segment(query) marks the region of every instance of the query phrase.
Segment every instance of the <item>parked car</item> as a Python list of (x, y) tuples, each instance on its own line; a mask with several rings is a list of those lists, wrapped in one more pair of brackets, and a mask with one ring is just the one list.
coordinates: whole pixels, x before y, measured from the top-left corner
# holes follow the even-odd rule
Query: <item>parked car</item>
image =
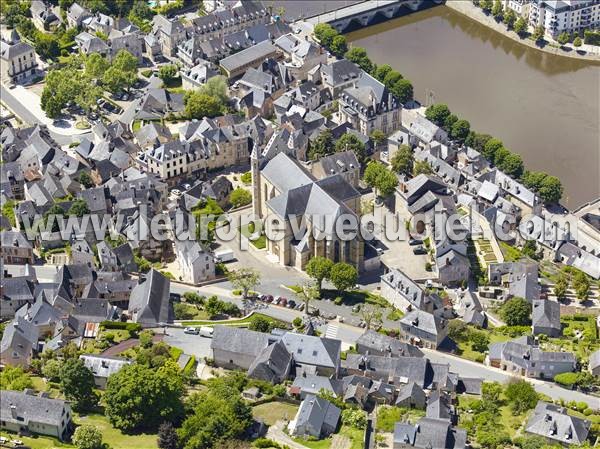
[(422, 255), (427, 254), (427, 253), (426, 249), (422, 246), (417, 246), (413, 248), (413, 254), (418, 255)]
[(279, 300), (279, 305), (283, 307), (285, 307), (287, 303), (287, 298), (283, 297), (282, 296)]
[(297, 303), (293, 300), (289, 300), (287, 304), (287, 307), (290, 308), (295, 308), (296, 304)]
[(187, 334), (194, 335), (198, 335), (200, 334), (200, 330), (198, 328), (192, 327), (187, 327), (184, 329), (184, 333)]
[(303, 311), (305, 307), (305, 304), (304, 303), (300, 303), (298, 304), (297, 304), (295, 308), (297, 309), (295, 310)]
[(409, 241), (409, 245), (411, 246), (422, 245), (423, 241), (419, 239), (410, 239)]
[(187, 191), (188, 190), (190, 190), (192, 186), (188, 183), (186, 183), (183, 185), (183, 189)]
[(277, 305), (279, 304), (280, 300), (279, 296), (278, 298), (277, 296), (272, 302), (272, 304)]
[(266, 295), (265, 301), (269, 303), (272, 303), (274, 300), (273, 296), (271, 295)]
[(181, 300), (181, 295), (177, 293), (172, 293), (171, 291), (170, 296), (170, 300), (173, 302), (180, 302)]

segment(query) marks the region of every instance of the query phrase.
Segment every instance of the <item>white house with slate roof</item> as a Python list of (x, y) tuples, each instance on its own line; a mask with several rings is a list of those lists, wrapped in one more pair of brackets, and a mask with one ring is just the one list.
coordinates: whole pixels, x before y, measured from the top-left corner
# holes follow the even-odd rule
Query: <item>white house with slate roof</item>
[(0, 41), (0, 82), (14, 83), (23, 82), (35, 75), (37, 71), (38, 64), (35, 51), (30, 45), (24, 42), (20, 41), (16, 33), (12, 33), (7, 38)]
[(288, 427), (291, 435), (302, 437), (312, 437), (318, 439), (324, 438), (335, 432), (341, 415), (341, 410), (330, 402), (317, 396), (312, 395), (308, 395), (301, 404), (295, 418), (290, 422)]
[(176, 254), (182, 279), (186, 283), (197, 284), (215, 278), (215, 267), (213, 254), (208, 249), (203, 247), (198, 241), (186, 240), (177, 240), (176, 238), (175, 243)]
[(93, 374), (95, 383), (97, 387), (102, 389), (106, 387), (109, 376), (119, 371), (124, 367), (132, 363), (130, 360), (120, 357), (113, 357), (88, 354), (84, 354), (79, 357), (84, 363), (84, 364)]
[(546, 438), (550, 443), (558, 442), (564, 445), (579, 445), (583, 443), (587, 440), (592, 422), (568, 414), (564, 408), (541, 401), (539, 401), (531, 417), (524, 428), (526, 432)]
[(22, 392), (2, 390), (0, 394), (1, 398), (0, 405), (0, 429), (16, 433), (27, 432), (51, 436), (63, 441), (67, 440), (72, 428), (72, 414), (70, 406), (67, 401), (32, 395)]
[(401, 335), (403, 340), (415, 345), (435, 349), (444, 341), (448, 334), (448, 329), (447, 320), (433, 313), (429, 313), (421, 310), (413, 310), (403, 317), (400, 321)]

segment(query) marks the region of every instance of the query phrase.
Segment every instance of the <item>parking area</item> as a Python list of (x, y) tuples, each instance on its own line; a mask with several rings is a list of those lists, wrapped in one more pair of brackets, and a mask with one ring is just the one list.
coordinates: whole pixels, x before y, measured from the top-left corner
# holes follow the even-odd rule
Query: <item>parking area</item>
[[(198, 335), (186, 334), (183, 327), (179, 328), (169, 327), (171, 328), (167, 328), (167, 335), (164, 336), (163, 341), (172, 346), (182, 349), (185, 354), (192, 355), (199, 359), (210, 356), (210, 347), (212, 339)], [(162, 332), (162, 329), (157, 329), (156, 332)]]

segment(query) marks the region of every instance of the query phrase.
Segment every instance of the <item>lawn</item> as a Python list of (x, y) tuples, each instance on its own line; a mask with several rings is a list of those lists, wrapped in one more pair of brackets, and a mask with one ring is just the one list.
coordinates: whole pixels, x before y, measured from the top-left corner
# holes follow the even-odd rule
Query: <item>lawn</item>
[[(467, 340), (455, 342), (459, 351), (458, 355), (463, 358), (480, 363), (484, 362), (485, 355), (482, 353), (476, 351), (471, 348), (471, 342)], [(490, 344), (500, 342), (504, 342), (510, 340), (510, 336), (505, 335), (493, 331), (489, 331), (481, 330), (486, 333), (490, 340)]]
[[(74, 422), (78, 425), (87, 424), (93, 425), (100, 429), (103, 435), (103, 442), (107, 444), (111, 449), (157, 449), (157, 439), (156, 435), (150, 434), (143, 434), (127, 435), (112, 427), (105, 415), (94, 414), (83, 417), (76, 417)], [(54, 438), (42, 436), (30, 437), (24, 437), (16, 436), (3, 431), (0, 435), (11, 439), (16, 438), (22, 440), (25, 445), (35, 449), (74, 448), (72, 444), (63, 443)]]
[[(505, 430), (512, 438), (516, 436), (520, 427), (527, 421), (528, 412), (523, 413), (518, 415), (514, 415), (511, 410), (509, 405), (502, 405), (500, 408), (499, 420), (498, 424), (502, 426), (503, 429), (499, 429), (499, 431)], [(458, 407), (461, 411), (459, 415), (459, 427), (466, 423), (472, 421), (473, 415), (467, 411), (471, 408), (471, 403), (472, 403), (481, 399), (478, 397), (466, 395), (460, 395), (458, 398), (459, 403)]]
[(254, 240), (251, 239), (252, 234), (254, 233), (254, 229), (251, 229), (250, 224), (254, 225), (252, 223), (245, 225), (240, 227), (240, 231), (242, 235), (248, 239), (252, 245), (259, 249), (266, 249), (266, 237), (263, 232), (259, 237)]
[(275, 401), (258, 405), (253, 407), (253, 414), (254, 418), (263, 420), (266, 425), (273, 425), (277, 421), (282, 419), (293, 420), (299, 408), (297, 405), (279, 401)]
[(505, 242), (500, 241), (499, 243), (504, 256), (506, 262), (512, 262), (520, 260), (523, 256), (520, 250), (510, 245)]
[(378, 408), (377, 417), (376, 429), (385, 432), (393, 432), (394, 428), (396, 422), (402, 421), (406, 422), (407, 421), (413, 424), (425, 415), (424, 410), (413, 409), (391, 406), (382, 406)]
[[(253, 317), (257, 316), (265, 318), (270, 320), (277, 321), (270, 317), (266, 315), (258, 313), (254, 313), (250, 316), (238, 319), (222, 320), (199, 320), (183, 321), (181, 324), (184, 326), (212, 326), (222, 324), (220, 325), (237, 326), (243, 327), (249, 325)], [(279, 321), (283, 324), (285, 323)]]
[(103, 441), (112, 449), (153, 449), (157, 448), (157, 436), (154, 434), (140, 434), (130, 435), (124, 434), (119, 430), (112, 427), (105, 415), (93, 414), (83, 417), (78, 417), (75, 422), (80, 425), (85, 424), (93, 425), (99, 428), (103, 435)]

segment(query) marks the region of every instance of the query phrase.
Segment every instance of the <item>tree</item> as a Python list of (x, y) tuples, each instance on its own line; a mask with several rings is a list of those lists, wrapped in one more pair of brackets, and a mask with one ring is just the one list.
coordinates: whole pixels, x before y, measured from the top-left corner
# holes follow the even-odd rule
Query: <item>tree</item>
[(320, 292), (316, 285), (310, 282), (307, 282), (302, 285), (300, 290), (295, 293), (299, 301), (301, 301), (304, 305), (304, 312), (307, 316), (309, 313), (310, 303), (320, 297)]
[(503, 142), (496, 138), (491, 138), (484, 145), (482, 153), (485, 158), (490, 162), (494, 163), (496, 159), (496, 154), (500, 149), (504, 147)]
[(537, 253), (537, 243), (533, 240), (527, 240), (524, 244), (522, 250), (523, 255), (524, 255), (533, 259), (537, 259), (538, 258)]
[(48, 381), (55, 382), (59, 381), (60, 379), (62, 364), (59, 360), (53, 359), (49, 360), (43, 365), (42, 372), (43, 375)]
[(377, 147), (382, 144), (386, 140), (386, 136), (384, 132), (379, 129), (374, 129), (371, 133), (369, 137), (373, 142), (374, 146)]
[(493, 1), (491, 0), (481, 0), (480, 2), (480, 6), (486, 14), (490, 12), (492, 10), (493, 6)]
[(469, 136), (466, 138), (465, 143), (466, 145), (471, 147), (482, 154), (485, 144), (493, 137), (488, 134), (483, 134), (477, 133), (473, 131), (470, 131)]
[(75, 429), (72, 439), (73, 444), (79, 449), (103, 449), (102, 435), (101, 431), (95, 426), (89, 425), (81, 425)]
[(577, 298), (582, 301), (586, 300), (589, 294), (591, 285), (588, 276), (583, 272), (577, 271), (573, 277), (573, 281), (572, 282), (574, 290), (575, 288)]
[(450, 136), (454, 139), (460, 141), (458, 142), (463, 142), (468, 136), (470, 132), (470, 124), (467, 120), (461, 119), (453, 123), (452, 127), (450, 131)]
[(424, 161), (415, 161), (413, 167), (413, 176), (417, 176), (420, 174), (430, 174), (434, 173), (430, 165), (427, 161), (423, 160)]
[(242, 290), (243, 298), (247, 298), (249, 291), (256, 288), (260, 283), (261, 278), (260, 273), (256, 270), (252, 268), (240, 268), (242, 269), (234, 270), (230, 271), (227, 276), (229, 281), (235, 289), (239, 289)]
[(560, 273), (558, 277), (554, 286), (553, 292), (555, 296), (559, 299), (561, 299), (565, 297), (568, 288), (569, 282), (567, 277), (564, 273)]
[(311, 258), (308, 262), (306, 266), (306, 272), (309, 276), (315, 280), (318, 291), (320, 292), (322, 288), (322, 284), (323, 280), (328, 278), (333, 264), (331, 260), (321, 256), (316, 256)]
[(251, 318), (248, 328), (253, 331), (265, 333), (270, 333), (275, 326), (274, 321), (265, 317), (257, 315)]
[(115, 57), (112, 61), (111, 66), (129, 74), (136, 76), (136, 73), (139, 63), (137, 58), (127, 50), (122, 49), (118, 51)]
[(98, 53), (91, 53), (85, 60), (85, 74), (93, 79), (101, 79), (104, 73), (108, 69), (110, 65), (104, 57)]
[(413, 100), (414, 96), (414, 89), (412, 84), (409, 80), (405, 79), (400, 79), (390, 87), (390, 91), (396, 96), (401, 103), (407, 103)]
[(561, 182), (559, 178), (549, 175), (544, 178), (538, 191), (540, 198), (547, 204), (558, 203), (562, 197), (564, 189)]
[(168, 86), (171, 85), (178, 76), (178, 69), (176, 65), (172, 64), (167, 64), (169, 65), (164, 65), (160, 67), (158, 74), (159, 78), (163, 81), (164, 85)]
[(514, 31), (521, 37), (525, 36), (524, 35), (527, 31), (527, 24), (526, 20), (522, 17), (519, 17), (514, 26)]
[(68, 216), (81, 217), (85, 215), (90, 213), (89, 207), (85, 200), (81, 199), (76, 199), (78, 200), (73, 201), (67, 213)]
[(60, 227), (59, 221), (64, 217), (65, 212), (59, 204), (54, 204), (50, 209), (43, 214), (44, 223), (47, 226), (50, 220), (52, 223), (52, 227), (50, 231), (55, 232), (59, 231)]
[(222, 105), (216, 97), (198, 91), (190, 94), (187, 98), (185, 106), (185, 110), (186, 116), (190, 119), (202, 119), (205, 117), (214, 117), (220, 115), (222, 111)]
[(217, 99), (223, 107), (227, 104), (228, 100), (228, 87), (227, 80), (224, 76), (220, 75), (211, 78), (198, 90), (202, 93), (211, 96)]
[(515, 297), (509, 300), (501, 307), (500, 314), (504, 322), (509, 326), (521, 326), (530, 324), (531, 306), (528, 301), (523, 298)]
[(324, 46), (328, 48), (331, 46), (334, 39), (339, 33), (331, 25), (324, 23), (320, 23), (314, 26), (313, 33), (316, 39)]
[(179, 440), (177, 432), (172, 423), (168, 422), (163, 422), (160, 426), (158, 430), (158, 439), (157, 444), (160, 449), (179, 449)]
[(358, 138), (355, 134), (345, 133), (335, 144), (335, 152), (348, 151), (352, 151), (356, 156), (358, 161), (362, 164), (366, 156), (366, 151), (365, 146)]
[(361, 317), (365, 324), (366, 330), (370, 330), (372, 327), (377, 328), (382, 324), (382, 318), (383, 316), (382, 309), (379, 305), (371, 304), (365, 304), (360, 308), (359, 312)]
[(490, 342), (490, 340), (486, 333), (478, 331), (475, 331), (470, 333), (471, 348), (475, 351), (483, 353), (487, 350)]
[(320, 132), (316, 139), (310, 144), (309, 155), (311, 159), (315, 159), (332, 154), (334, 152), (334, 148), (333, 136), (330, 130), (327, 128)]
[(87, 171), (82, 171), (79, 175), (78, 179), (79, 183), (85, 187), (86, 188), (90, 188), (94, 186), (94, 183), (90, 175)]
[(406, 145), (400, 145), (398, 149), (392, 158), (391, 163), (392, 170), (396, 173), (409, 175), (408, 174), (412, 173), (414, 161), (414, 156), (412, 150)]
[(562, 32), (558, 37), (557, 40), (559, 43), (559, 44), (563, 45), (567, 44), (570, 40), (570, 34), (565, 31), (566, 32)]
[(378, 195), (384, 196), (384, 197), (389, 195), (393, 192), (397, 185), (398, 181), (395, 175), (391, 172), (380, 162), (372, 161), (367, 166), (364, 173), (364, 181), (372, 188), (377, 191)]
[(162, 367), (155, 369), (136, 363), (128, 365), (109, 377), (104, 397), (106, 415), (113, 426), (124, 431), (131, 431), (141, 429), (155, 429), (164, 421), (174, 422), (181, 417), (182, 411), (181, 398), (184, 390), (182, 377), (180, 371), (175, 362), (168, 360)]
[(121, 70), (114, 66), (110, 66), (104, 73), (102, 79), (102, 83), (106, 89), (111, 92), (116, 93), (123, 90), (132, 85), (134, 81), (132, 81), (131, 75)]
[(338, 34), (333, 39), (330, 46), (330, 49), (333, 54), (341, 58), (348, 50), (346, 37)]
[(355, 267), (347, 263), (339, 262), (340, 263), (335, 263), (332, 267), (328, 278), (339, 292), (342, 292), (352, 288), (356, 285), (358, 278), (358, 273)]
[(539, 43), (543, 41), (544, 37), (545, 31), (543, 26), (539, 26), (534, 28), (534, 31), (532, 35), (532, 40), (533, 38), (534, 42)]
[(16, 367), (6, 366), (0, 373), (0, 388), (4, 390), (10, 390), (21, 391), (28, 388), (33, 388), (33, 384), (30, 376), (26, 373), (25, 373), (21, 367)]
[(361, 47), (353, 47), (346, 52), (344, 56), (348, 60), (357, 64), (360, 68), (369, 73), (373, 70), (373, 65), (365, 49)]
[(499, 404), (501, 395), (503, 391), (503, 388), (501, 384), (497, 382), (484, 382), (482, 385), (482, 401), (491, 403), (496, 405)]
[(497, 164), (498, 168), (510, 176), (517, 179), (521, 176), (524, 170), (524, 165), (521, 155), (514, 153), (510, 152)]
[(504, 12), (502, 4), (500, 0), (495, 0), (492, 9), (492, 14), (496, 20), (497, 21), (498, 21), (502, 20)]
[(387, 74), (393, 70), (391, 66), (388, 64), (384, 64), (379, 66), (378, 66), (374, 72), (374, 77), (381, 82), (384, 83), (384, 80)]
[(444, 126), (448, 117), (451, 113), (447, 105), (443, 104), (433, 104), (427, 108), (425, 114), (426, 118), (438, 126)]
[(76, 410), (90, 410), (98, 403), (98, 396), (94, 390), (95, 386), (94, 381), (94, 377), (91, 371), (84, 365), (83, 361), (77, 358), (72, 358), (64, 361), (60, 374), (60, 387), (61, 391), (69, 401), (72, 401), (73, 405)]
[(509, 383), (504, 393), (511, 404), (511, 409), (514, 414), (518, 414), (523, 413), (535, 407), (538, 401), (538, 396), (535, 390), (531, 384), (525, 380), (517, 380)]
[(37, 54), (43, 59), (51, 59), (56, 57), (60, 55), (60, 47), (58, 43), (57, 38), (53, 35), (40, 32), (35, 33), (34, 48)]
[(390, 88), (396, 83), (402, 79), (403, 79), (402, 75), (398, 72), (394, 70), (391, 70), (385, 75), (382, 82), (386, 87)]
[(232, 206), (235, 208), (241, 207), (250, 204), (252, 201), (252, 194), (247, 190), (239, 187), (231, 192), (229, 200)]
[(504, 14), (503, 21), (506, 25), (508, 30), (509, 29), (513, 28), (516, 20), (517, 20), (516, 14), (513, 9), (508, 8), (506, 12)]

